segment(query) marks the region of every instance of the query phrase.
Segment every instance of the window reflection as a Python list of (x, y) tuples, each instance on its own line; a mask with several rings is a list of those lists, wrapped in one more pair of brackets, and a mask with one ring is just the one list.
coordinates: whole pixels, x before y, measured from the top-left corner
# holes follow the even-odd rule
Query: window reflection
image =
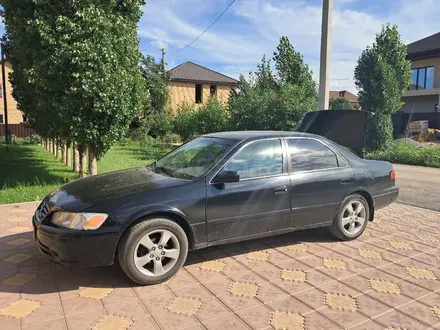
[(238, 172), (240, 179), (247, 179), (267, 176), (281, 174), (283, 173), (283, 154), (280, 140), (267, 140), (255, 142), (250, 144), (234, 155), (224, 170)]
[(408, 88), (409, 90), (430, 89), (434, 88), (434, 67), (424, 67), (420, 68), (416, 68), (411, 70), (411, 82), (409, 87)]
[(426, 70), (426, 83), (425, 87), (426, 89), (430, 89), (434, 88), (434, 67), (428, 67)]
[(292, 167), (294, 172), (333, 168), (338, 167), (336, 155), (328, 148), (320, 142), (310, 139), (290, 139), (288, 142), (289, 151), (291, 156)]

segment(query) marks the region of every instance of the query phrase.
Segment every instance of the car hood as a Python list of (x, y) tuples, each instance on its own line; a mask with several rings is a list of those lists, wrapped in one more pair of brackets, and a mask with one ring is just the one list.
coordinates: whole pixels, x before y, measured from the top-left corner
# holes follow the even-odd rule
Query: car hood
[(187, 183), (187, 181), (166, 176), (155, 173), (146, 167), (143, 167), (107, 173), (89, 177), (71, 182), (58, 188), (45, 199), (50, 208), (54, 208), (78, 212), (93, 206), (128, 196), (150, 191)]

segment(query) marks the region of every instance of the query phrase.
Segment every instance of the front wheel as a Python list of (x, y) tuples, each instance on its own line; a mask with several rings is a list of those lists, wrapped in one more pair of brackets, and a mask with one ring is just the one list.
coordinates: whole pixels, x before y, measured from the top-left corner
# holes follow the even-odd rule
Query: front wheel
[(151, 218), (137, 224), (130, 228), (121, 241), (118, 252), (119, 262), (123, 271), (132, 280), (137, 283), (145, 285), (161, 283), (172, 277), (183, 265), (186, 259), (188, 251), (188, 241), (185, 233), (181, 227), (176, 223), (166, 218)]
[(370, 210), (368, 203), (362, 195), (355, 194), (347, 197), (344, 201), (330, 228), (331, 233), (337, 238), (343, 240), (353, 240), (360, 236), (365, 230), (368, 223)]

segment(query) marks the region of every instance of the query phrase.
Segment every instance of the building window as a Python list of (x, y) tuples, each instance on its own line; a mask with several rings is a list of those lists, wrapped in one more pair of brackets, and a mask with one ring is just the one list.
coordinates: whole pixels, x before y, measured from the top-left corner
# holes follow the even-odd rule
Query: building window
[(411, 90), (427, 89), (431, 89), (434, 88), (434, 67), (425, 67), (421, 68), (416, 68), (411, 70), (411, 83), (408, 89)]
[(210, 95), (211, 97), (215, 97), (217, 94), (217, 86), (215, 85), (211, 85), (210, 88)]
[(3, 115), (0, 115), (0, 124), (3, 124), (4, 122)]
[(195, 87), (195, 103), (202, 103), (202, 85), (200, 84), (196, 84)]

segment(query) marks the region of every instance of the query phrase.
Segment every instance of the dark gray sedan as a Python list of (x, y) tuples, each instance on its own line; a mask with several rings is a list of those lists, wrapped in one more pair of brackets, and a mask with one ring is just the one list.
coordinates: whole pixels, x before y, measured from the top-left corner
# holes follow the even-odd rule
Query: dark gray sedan
[(37, 210), (33, 219), (35, 238), (42, 253), (51, 260), (67, 265), (96, 266), (113, 264), (116, 258), (125, 272), (133, 281), (143, 284), (152, 284), (168, 280), (184, 264), (189, 250), (316, 227), (328, 227), (334, 236), (342, 240), (353, 240), (361, 235), (377, 209), (384, 207), (396, 200), (399, 191), (395, 184), (395, 173), (390, 163), (362, 159), (333, 142), (320, 136), (302, 133), (245, 131), (209, 134), (197, 138), (176, 149), (150, 166), (104, 174), (83, 179), (64, 185), (46, 197)]

